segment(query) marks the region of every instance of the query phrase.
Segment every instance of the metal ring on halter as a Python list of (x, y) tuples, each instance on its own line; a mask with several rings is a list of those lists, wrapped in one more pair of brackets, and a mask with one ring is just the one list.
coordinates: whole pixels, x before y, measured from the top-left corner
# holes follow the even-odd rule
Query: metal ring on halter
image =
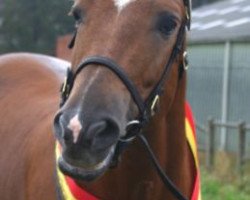
[(139, 124), (140, 124), (140, 121), (138, 120), (133, 120), (127, 123), (127, 127), (132, 125)]
[[(139, 120), (133, 120), (129, 122), (128, 121), (126, 128), (126, 132), (129, 134), (127, 134), (128, 136), (131, 131), (130, 129), (129, 131), (129, 127), (135, 126), (136, 125), (140, 126), (140, 124), (141, 124)], [(137, 134), (133, 134), (135, 135), (133, 135), (130, 137), (126, 137), (126, 136), (122, 138), (119, 139), (119, 141), (124, 142), (132, 142), (137, 136)], [(135, 133), (139, 132), (137, 131), (135, 131)]]
[(129, 143), (136, 139), (136, 136), (134, 136), (130, 138), (123, 138), (125, 139), (121, 138), (119, 140), (120, 142), (124, 142)]

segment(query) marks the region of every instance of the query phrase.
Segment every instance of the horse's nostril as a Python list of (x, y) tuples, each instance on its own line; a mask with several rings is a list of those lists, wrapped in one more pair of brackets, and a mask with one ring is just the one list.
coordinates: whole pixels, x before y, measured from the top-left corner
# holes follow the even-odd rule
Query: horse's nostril
[(107, 123), (104, 121), (100, 121), (95, 123), (94, 123), (90, 125), (86, 134), (87, 139), (88, 138), (92, 138), (103, 132), (107, 127)]
[[(65, 145), (70, 146), (77, 143), (79, 145), (86, 148), (90, 148), (95, 151), (96, 150), (100, 151), (108, 148), (115, 144), (118, 141), (119, 137), (119, 127), (117, 123), (112, 119), (107, 118), (97, 121), (93, 122), (89, 125), (87, 129), (82, 129), (77, 131), (69, 128), (69, 122), (66, 118), (65, 114), (60, 113), (55, 116), (54, 123), (55, 134), (58, 140), (62, 141)], [(76, 132), (77, 132), (77, 134), (79, 137), (76, 137)], [(75, 140), (75, 136), (77, 139), (78, 140)]]
[(111, 146), (115, 143), (116, 143), (119, 137), (119, 129), (117, 124), (112, 120), (104, 120), (102, 121), (96, 122), (90, 125), (89, 129), (87, 131), (86, 136), (89, 138), (91, 138), (91, 147), (96, 150), (106, 149), (107, 148)]
[(71, 131), (67, 129), (64, 129), (63, 132), (63, 138), (66, 143), (68, 142), (72, 143), (73, 139), (73, 136)]
[(73, 137), (71, 131), (67, 129), (67, 127), (65, 126), (67, 123), (62, 113), (59, 113), (55, 116), (54, 121), (54, 129), (56, 137), (60, 140), (61, 138), (65, 141), (64, 142), (68, 143), (73, 141)]
[(55, 117), (54, 118), (54, 132), (57, 138), (59, 138), (61, 135), (62, 129), (60, 123), (60, 119), (62, 115), (62, 113), (57, 113)]

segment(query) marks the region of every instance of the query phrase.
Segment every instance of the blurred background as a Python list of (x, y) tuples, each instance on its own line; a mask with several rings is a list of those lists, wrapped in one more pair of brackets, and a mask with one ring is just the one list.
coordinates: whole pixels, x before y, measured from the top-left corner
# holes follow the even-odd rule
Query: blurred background
[[(190, 67), (188, 73), (188, 83), (187, 98), (191, 105), (196, 119), (200, 160), (201, 164), (203, 200), (219, 200), (223, 199), (230, 200), (250, 200), (250, 194), (250, 0), (193, 0), (193, 18), (191, 32), (188, 33), (188, 47)], [(72, 18), (67, 16), (72, 2), (67, 0), (0, 0), (0, 54), (24, 51), (51, 55), (70, 60), (70, 51), (66, 48), (74, 29), (74, 22)]]
[(71, 33), (74, 29), (74, 23), (72, 18), (67, 15), (72, 4), (72, 1), (66, 0), (31, 0), (0, 0), (0, 53), (23, 51), (34, 52), (46, 54), (55, 55), (56, 40), (58, 36), (63, 35), (67, 33)]
[[(0, 0), (0, 54), (16, 51), (27, 51), (40, 53), (54, 55), (56, 54), (56, 41), (58, 36), (62, 36), (68, 33), (72, 33), (74, 29), (74, 23), (72, 18), (67, 16), (67, 14), (73, 2), (69, 0), (42, 0)], [(193, 0), (193, 8), (210, 3), (216, 0)]]
[(250, 97), (249, 93), (250, 89), (250, 0), (225, 0), (223, 1), (218, 1), (194, 8), (193, 13), (192, 29), (188, 36), (188, 47), (190, 66), (188, 73), (188, 84), (187, 97), (192, 107), (196, 119), (200, 161), (202, 166), (203, 184), (203, 192), (205, 199), (250, 199), (250, 111)]

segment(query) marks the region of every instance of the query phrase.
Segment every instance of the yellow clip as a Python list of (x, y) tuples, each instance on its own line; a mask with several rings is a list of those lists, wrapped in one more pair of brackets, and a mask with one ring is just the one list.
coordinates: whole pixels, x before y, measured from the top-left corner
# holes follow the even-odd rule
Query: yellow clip
[(155, 109), (157, 104), (159, 103), (160, 96), (158, 95), (156, 95), (152, 103), (151, 108), (151, 114), (152, 116), (155, 115), (156, 111), (156, 109)]

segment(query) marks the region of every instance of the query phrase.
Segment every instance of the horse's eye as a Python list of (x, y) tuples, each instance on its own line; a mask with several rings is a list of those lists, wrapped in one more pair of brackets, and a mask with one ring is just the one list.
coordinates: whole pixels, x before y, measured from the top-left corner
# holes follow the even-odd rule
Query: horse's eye
[(170, 36), (171, 34), (175, 29), (177, 25), (176, 18), (172, 15), (166, 12), (160, 14), (157, 22), (157, 30), (166, 37)]

